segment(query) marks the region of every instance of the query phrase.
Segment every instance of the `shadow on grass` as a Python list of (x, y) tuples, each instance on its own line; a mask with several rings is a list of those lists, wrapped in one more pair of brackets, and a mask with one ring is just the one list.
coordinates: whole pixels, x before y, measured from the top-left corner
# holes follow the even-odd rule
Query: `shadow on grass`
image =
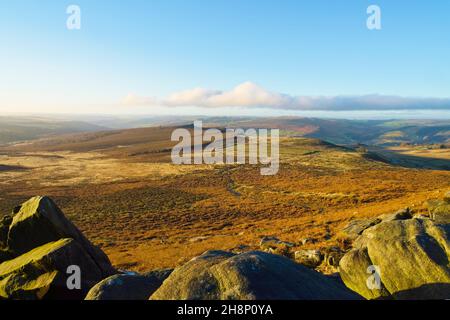
[(3, 165), (0, 164), (0, 172), (15, 171), (25, 171), (29, 170), (29, 168), (21, 166), (17, 166)]
[(450, 159), (435, 158), (429, 157), (424, 157), (412, 155), (408, 155), (402, 154), (396, 151), (379, 148), (371, 148), (365, 156), (373, 160), (380, 161), (396, 166), (408, 168), (422, 169), (441, 170), (450, 170)]

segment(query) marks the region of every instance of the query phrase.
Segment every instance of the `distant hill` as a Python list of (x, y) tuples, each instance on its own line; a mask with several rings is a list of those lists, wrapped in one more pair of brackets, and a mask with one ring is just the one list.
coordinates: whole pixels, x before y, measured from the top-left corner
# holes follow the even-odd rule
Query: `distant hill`
[(361, 144), (385, 146), (398, 145), (405, 143), (414, 144), (450, 144), (450, 120), (439, 121), (435, 120), (399, 120), (395, 121), (375, 120), (355, 120), (333, 119), (302, 118), (294, 117), (281, 117), (279, 118), (257, 118), (245, 119), (219, 118), (210, 118), (205, 120), (207, 124), (219, 126), (225, 124), (230, 127), (240, 127), (279, 128), (284, 135), (316, 138), (336, 144), (347, 145)]
[[(177, 116), (68, 116), (64, 117), (43, 118), (37, 117), (0, 117), (0, 144), (43, 138), (58, 138), (57, 145), (61, 145), (70, 140), (71, 144), (79, 140), (100, 139), (109, 146), (115, 143), (120, 144), (128, 144), (113, 140), (119, 138), (134, 139), (138, 137), (145, 143), (149, 132), (138, 129), (147, 128), (157, 129), (190, 125), (196, 120), (203, 120), (204, 127), (229, 128), (278, 128), (283, 136), (315, 138), (341, 145), (353, 145), (360, 144), (380, 146), (395, 146), (403, 144), (450, 144), (450, 120), (360, 120), (326, 119), (295, 117), (223, 117)], [(102, 132), (93, 136), (85, 137), (78, 136), (71, 138), (65, 134), (76, 134), (89, 132)], [(113, 134), (114, 137), (104, 138)], [(123, 130), (134, 129), (129, 132)], [(152, 137), (156, 133), (151, 131)]]
[(86, 122), (81, 121), (59, 120), (41, 117), (14, 117), (4, 116), (0, 118), (0, 144), (5, 144), (15, 142), (31, 140), (53, 135), (82, 132), (90, 132), (108, 129), (104, 127)]

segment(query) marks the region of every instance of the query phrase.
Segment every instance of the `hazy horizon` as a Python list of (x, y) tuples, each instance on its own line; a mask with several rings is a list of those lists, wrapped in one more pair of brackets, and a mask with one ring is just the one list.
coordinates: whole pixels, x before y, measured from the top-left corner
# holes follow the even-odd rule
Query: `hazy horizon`
[(360, 120), (450, 120), (450, 110), (385, 110), (381, 113), (375, 110), (353, 111), (313, 111), (283, 112), (270, 113), (265, 110), (264, 114), (259, 110), (254, 110), (248, 113), (238, 112), (224, 114), (194, 112), (191, 114), (189, 109), (187, 112), (179, 112), (178, 114), (170, 113), (106, 113), (96, 112), (92, 113), (48, 112), (4, 112), (0, 116), (25, 117), (29, 116), (46, 117), (63, 118), (67, 119), (81, 117), (110, 117), (119, 118), (123, 117), (128, 118), (163, 117), (246, 117), (266, 118), (289, 117), (299, 117), (325, 119)]

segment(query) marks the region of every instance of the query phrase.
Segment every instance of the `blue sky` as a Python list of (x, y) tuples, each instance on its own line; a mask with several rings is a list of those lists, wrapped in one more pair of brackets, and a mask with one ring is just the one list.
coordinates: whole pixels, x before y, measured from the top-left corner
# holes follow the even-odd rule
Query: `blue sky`
[[(0, 35), (3, 43), (0, 52), (0, 112), (139, 113), (180, 113), (199, 112), (225, 114), (230, 112), (247, 114), (265, 112), (269, 114), (297, 112), (307, 105), (309, 111), (321, 105), (325, 109), (340, 109), (344, 103), (353, 111), (365, 108), (366, 99), (354, 101), (354, 97), (368, 96), (372, 102), (379, 95), (393, 97), (366, 108), (390, 109), (385, 105), (393, 100), (392, 109), (409, 109), (404, 104), (423, 105), (423, 109), (434, 108), (447, 116), (450, 108), (450, 1), (398, 0), (393, 1), (337, 0), (294, 1), (242, 0), (157, 0), (136, 1), (90, 0), (57, 1), (53, 0), (31, 1), (17, 0), (0, 4)], [(381, 7), (383, 29), (375, 31), (366, 29), (366, 8), (373, 3)], [(66, 30), (66, 7), (76, 3), (81, 9), (81, 30)], [(351, 97), (329, 106), (327, 101), (337, 96)], [(307, 102), (298, 103), (298, 97), (307, 97)], [(254, 101), (248, 94), (260, 97)], [(397, 96), (409, 98), (398, 101)], [(204, 88), (199, 92), (193, 88)]]

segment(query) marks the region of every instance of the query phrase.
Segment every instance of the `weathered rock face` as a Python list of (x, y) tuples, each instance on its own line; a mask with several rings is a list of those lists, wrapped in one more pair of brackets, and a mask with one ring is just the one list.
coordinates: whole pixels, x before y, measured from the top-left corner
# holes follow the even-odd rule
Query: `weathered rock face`
[[(103, 252), (91, 244), (71, 222), (67, 220), (59, 208), (48, 197), (35, 197), (26, 202), (21, 206), (14, 209), (12, 218), (3, 219), (0, 228), (0, 238), (3, 239), (0, 249), (0, 298), (15, 299), (83, 299), (91, 287), (106, 277), (116, 273), (109, 260)], [(70, 289), (66, 282), (67, 278), (73, 275), (74, 271), (67, 268), (74, 267), (81, 272), (80, 282), (81, 288)]]
[(354, 291), (359, 293), (367, 299), (376, 299), (386, 297), (390, 297), (390, 293), (386, 289), (380, 281), (378, 289), (374, 286), (369, 286), (368, 282), (372, 274), (369, 268), (373, 264), (368, 255), (367, 248), (350, 250), (340, 261), (340, 275), (345, 284)]
[(356, 299), (361, 298), (346, 288), (338, 282), (328, 278), (321, 274), (298, 264), (289, 259), (282, 256), (256, 251), (235, 255), (231, 253), (220, 251), (209, 251), (193, 259), (184, 265), (175, 269), (158, 290), (149, 298), (155, 300), (186, 300), (231, 299), (253, 300), (262, 299)]
[(360, 219), (349, 222), (347, 226), (343, 230), (344, 234), (350, 239), (355, 239), (359, 237), (363, 232), (365, 230), (382, 222), (389, 221), (402, 220), (411, 219), (412, 215), (409, 208), (405, 208), (398, 211), (394, 213), (389, 214), (385, 214), (375, 218)]
[(154, 271), (144, 275), (132, 274), (118, 274), (105, 279), (100, 282), (93, 287), (86, 296), (85, 300), (148, 300), (151, 295), (160, 287), (163, 282), (170, 274), (173, 270), (163, 270), (159, 271)]
[(331, 247), (325, 248), (323, 249), (324, 255), (324, 260), (326, 265), (332, 267), (338, 267), (341, 259), (344, 255), (344, 253), (339, 247), (333, 246)]
[(90, 243), (83, 235), (64, 215), (61, 211), (51, 199), (47, 197), (34, 197), (23, 204), (14, 216), (9, 228), (7, 243), (8, 248), (16, 256), (27, 252), (46, 243), (55, 241), (64, 238), (70, 238), (75, 240), (91, 257), (101, 271), (104, 277), (110, 276), (115, 273), (107, 256), (99, 249)]
[[(399, 299), (443, 299), (450, 298), (450, 245), (449, 241), (450, 225), (439, 225), (428, 219), (399, 220), (383, 222), (364, 231), (362, 235), (355, 243), (355, 247), (340, 260), (340, 274), (345, 284), (351, 289), (370, 299), (386, 297), (391, 297)], [(367, 285), (368, 278), (372, 275), (367, 271), (370, 266), (376, 266), (379, 271), (379, 276), (381, 283), (379, 287), (370, 289)]]
[(410, 209), (409, 208), (405, 208), (405, 209), (398, 210), (397, 212), (390, 214), (386, 214), (379, 216), (379, 219), (384, 222), (387, 221), (404, 220), (407, 220), (412, 218), (412, 214)]
[[(10, 299), (40, 299), (44, 298), (51, 299), (82, 299), (88, 290), (95, 284), (103, 278), (102, 271), (98, 266), (80, 245), (72, 239), (61, 239), (57, 241), (48, 243), (32, 250), (16, 258), (0, 264), (0, 297)], [(70, 290), (67, 281), (72, 273), (68, 272), (68, 266), (77, 265), (81, 269), (80, 285), (80, 289), (76, 289)]]
[(446, 201), (436, 201), (433, 205), (429, 207), (429, 211), (431, 219), (440, 224), (450, 224), (450, 202)]
[(381, 219), (377, 218), (373, 218), (375, 219), (362, 219), (354, 220), (348, 223), (349, 224), (345, 227), (344, 227), (343, 231), (347, 237), (351, 239), (355, 239), (361, 235), (363, 231), (381, 222)]
[(298, 263), (310, 268), (315, 268), (319, 266), (323, 261), (324, 256), (323, 255), (320, 251), (321, 250), (299, 250), (295, 252), (295, 261)]

